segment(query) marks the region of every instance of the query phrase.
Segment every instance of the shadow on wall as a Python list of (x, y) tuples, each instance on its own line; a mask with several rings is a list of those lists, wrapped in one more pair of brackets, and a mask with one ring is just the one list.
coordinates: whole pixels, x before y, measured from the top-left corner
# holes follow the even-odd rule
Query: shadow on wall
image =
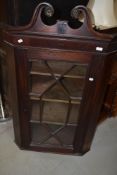
[(88, 5), (87, 5), (90, 9), (94, 9), (93, 8), (95, 1), (96, 0), (89, 0)]

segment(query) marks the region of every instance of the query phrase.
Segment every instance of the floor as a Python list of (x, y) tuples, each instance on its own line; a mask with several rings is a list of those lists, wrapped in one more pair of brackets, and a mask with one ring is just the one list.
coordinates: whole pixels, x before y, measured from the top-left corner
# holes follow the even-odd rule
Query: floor
[(0, 123), (0, 175), (117, 175), (117, 118), (111, 118), (102, 123), (97, 129), (91, 150), (88, 153), (81, 157), (77, 156), (57, 155), (58, 154), (43, 153), (28, 151), (23, 151), (21, 150), (15, 145), (14, 140), (13, 132), (12, 121), (9, 121), (5, 123)]

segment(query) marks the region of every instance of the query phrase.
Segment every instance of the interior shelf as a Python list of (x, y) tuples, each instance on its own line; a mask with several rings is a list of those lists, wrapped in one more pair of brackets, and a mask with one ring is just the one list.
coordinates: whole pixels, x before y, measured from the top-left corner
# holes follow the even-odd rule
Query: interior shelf
[[(49, 124), (60, 125), (65, 126), (65, 124), (63, 123), (54, 122), (53, 124), (53, 122), (45, 121), (41, 122), (38, 120), (33, 120), (33, 119), (29, 121), (32, 125), (33, 123), (36, 124), (34, 123), (39, 124)], [(76, 127), (78, 123), (67, 123), (66, 127), (67, 126), (72, 126)]]
[[(53, 76), (49, 73), (42, 72), (34, 71), (30, 71), (30, 75), (36, 75), (49, 76)], [(84, 76), (70, 75), (64, 75), (63, 78), (67, 78), (80, 79), (84, 79), (86, 77)], [(61, 78), (61, 74), (54, 74), (54, 76), (59, 78), (60, 76)]]
[(37, 95), (33, 93), (28, 94), (30, 95), (30, 99), (33, 100), (39, 101), (40, 100), (47, 102), (51, 102), (60, 103), (64, 103), (68, 104), (70, 102), (72, 104), (80, 104), (82, 99), (82, 97), (78, 97), (78, 98), (73, 100), (71, 99), (70, 101), (66, 100), (54, 99), (44, 98), (40, 98), (38, 95), (37, 93)]

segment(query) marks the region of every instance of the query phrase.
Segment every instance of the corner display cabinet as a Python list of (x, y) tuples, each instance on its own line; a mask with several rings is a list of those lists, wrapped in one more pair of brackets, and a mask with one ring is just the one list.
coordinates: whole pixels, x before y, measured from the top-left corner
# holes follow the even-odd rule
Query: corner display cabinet
[(12, 54), (7, 54), (7, 58), (9, 70), (9, 81), (11, 85), (12, 101), (12, 105), (14, 116), (13, 120), (14, 124), (15, 141), (20, 148), (23, 149), (48, 152), (64, 153), (69, 154), (83, 154), (90, 149), (91, 144), (102, 110), (110, 107), (110, 100), (106, 95), (110, 87), (112, 90), (111, 81), (115, 82), (116, 77), (112, 76), (112, 68), (117, 50), (117, 29), (98, 31), (92, 23), (91, 19), (91, 15), (88, 9), (83, 6), (76, 6), (71, 11), (71, 16), (78, 20), (78, 25), (75, 26), (70, 24), (69, 21), (55, 20), (53, 7), (47, 3), (42, 3), (37, 6), (31, 21), (28, 26), (11, 28), (4, 32), (4, 39), (7, 48), (7, 52)]

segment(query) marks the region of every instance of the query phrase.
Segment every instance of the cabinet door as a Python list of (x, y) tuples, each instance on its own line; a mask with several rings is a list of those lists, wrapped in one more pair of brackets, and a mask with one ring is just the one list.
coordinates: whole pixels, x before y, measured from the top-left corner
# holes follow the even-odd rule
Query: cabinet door
[(59, 147), (63, 148), (67, 147), (72, 148), (73, 146), (74, 135), (75, 133), (79, 115), (79, 110), (82, 98), (83, 91), (85, 83), (85, 77), (88, 65), (77, 62), (72, 61), (72, 62), (67, 61), (49, 60), (44, 60), (40, 59), (38, 60), (30, 60), (30, 72), (29, 70), (30, 76), (29, 81), (30, 87), (29, 94), (31, 106), (31, 114), (30, 118), (31, 132), (31, 142), (35, 145), (54, 147)]
[(76, 129), (78, 124), (79, 116), (79, 111), (82, 100), (83, 92), (85, 84), (85, 80), (88, 67), (88, 63), (84, 55), (81, 61), (77, 54), (69, 51), (63, 51), (59, 52), (54, 50), (44, 49), (40, 49), (34, 51), (34, 55), (32, 51), (18, 50), (16, 52), (17, 77), (18, 85), (20, 116), (22, 131), (23, 146), (24, 145), (40, 148), (57, 150), (58, 151), (64, 151), (73, 152), (74, 146), (73, 146)]

